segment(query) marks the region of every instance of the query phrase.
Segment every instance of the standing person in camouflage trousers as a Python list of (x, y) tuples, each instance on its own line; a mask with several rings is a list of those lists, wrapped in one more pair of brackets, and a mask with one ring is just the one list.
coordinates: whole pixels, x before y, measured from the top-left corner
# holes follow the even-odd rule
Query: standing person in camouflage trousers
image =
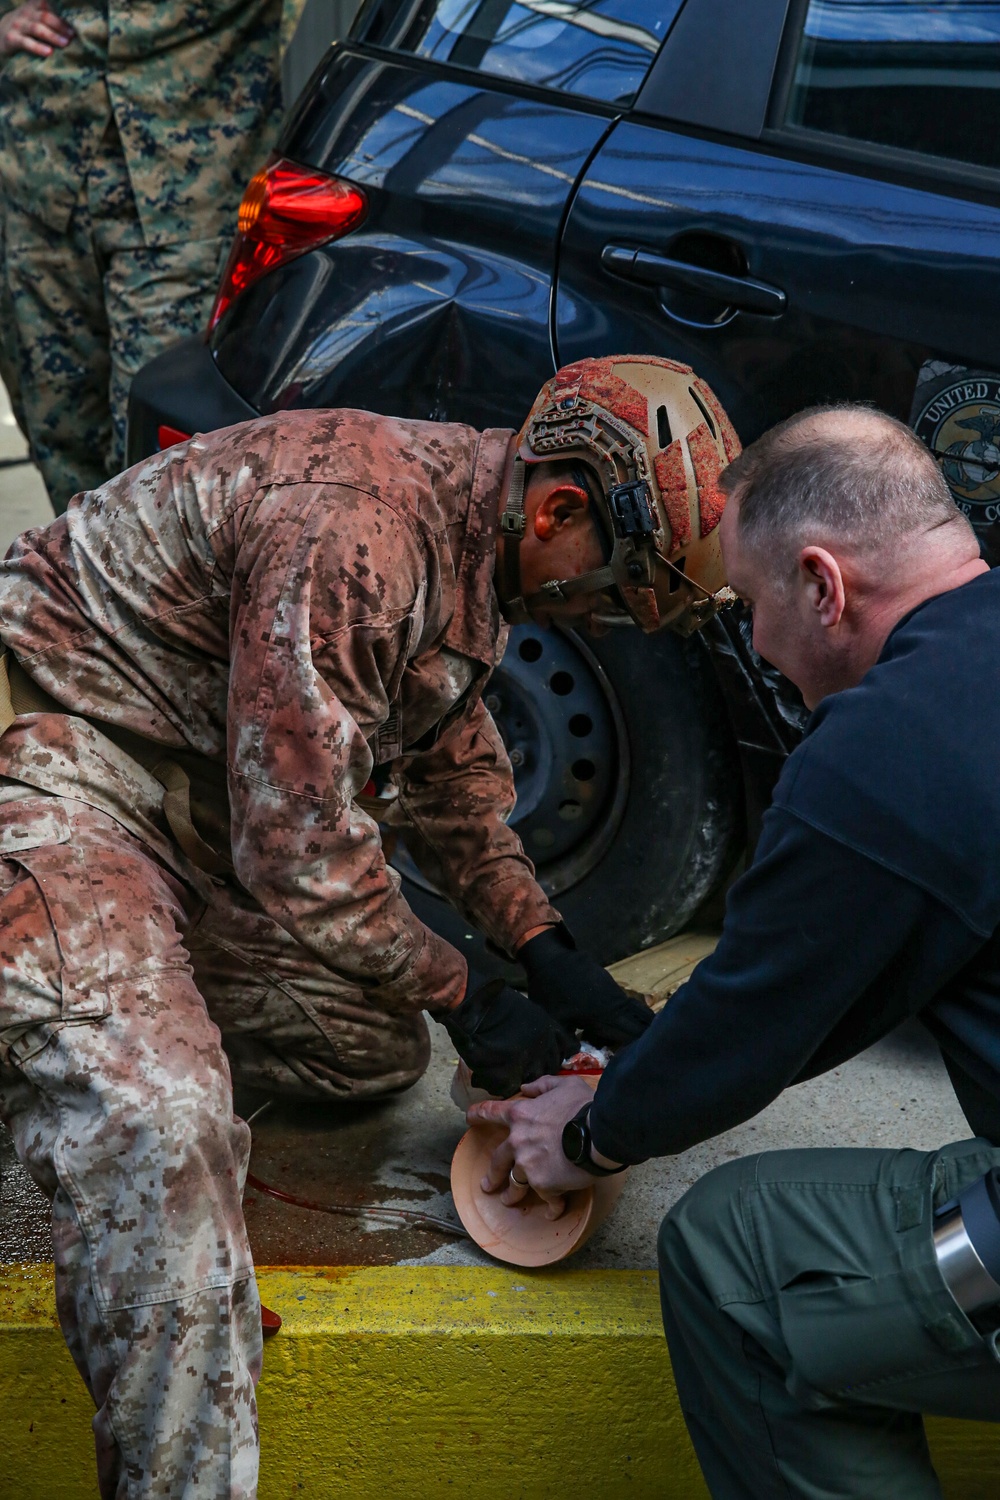
[(169, 343), (204, 326), (244, 185), (266, 157), (278, 130), (281, 0), (63, 0), (56, 13), (42, 0), (12, 8), (0, 2), (0, 371), (58, 514), (74, 493), (98, 486), (123, 466), (127, 394), (134, 373)]
[[(481, 695), (506, 643), (504, 616), (585, 623), (610, 611), (686, 629), (710, 612), (719, 575), (717, 474), (723, 461), (696, 402), (726, 422), (710, 391), (682, 365), (631, 359), (581, 361), (545, 387), (523, 435), (336, 411), (280, 413), (175, 447), (72, 502), (64, 518), (18, 539), (0, 568), (0, 1108), (27, 1169), (51, 1199), (61, 1327), (98, 1410), (94, 1420), (102, 1496), (218, 1500), (255, 1494), (257, 1453), (254, 1383), (260, 1367), (260, 1316), (241, 1205), (250, 1131), (233, 1113), (229, 1071), (276, 1094), (343, 1105), (404, 1089), (420, 1077), (430, 1055), (423, 1008), (445, 1024), (478, 1083), (500, 1094), (559, 1066), (581, 1026), (595, 1042), (618, 1047), (641, 1035), (652, 1014), (574, 945), (506, 820), (515, 800), (509, 759)], [(384, 857), (375, 815), (414, 828), (456, 906), (528, 970), (528, 995), (469, 974), (465, 958), (412, 914)], [(580, 425), (595, 426), (612, 449), (628, 500), (609, 511), (616, 487), (558, 454)], [(648, 432), (677, 435), (663, 452)]]

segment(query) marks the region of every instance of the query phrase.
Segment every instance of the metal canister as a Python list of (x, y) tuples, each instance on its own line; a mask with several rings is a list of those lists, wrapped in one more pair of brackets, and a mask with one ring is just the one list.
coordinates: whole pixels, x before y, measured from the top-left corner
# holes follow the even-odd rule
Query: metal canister
[(942, 1276), (957, 1305), (967, 1315), (1000, 1304), (1000, 1171), (992, 1169), (965, 1189), (956, 1200), (944, 1206), (936, 1215), (933, 1233), (935, 1253)]

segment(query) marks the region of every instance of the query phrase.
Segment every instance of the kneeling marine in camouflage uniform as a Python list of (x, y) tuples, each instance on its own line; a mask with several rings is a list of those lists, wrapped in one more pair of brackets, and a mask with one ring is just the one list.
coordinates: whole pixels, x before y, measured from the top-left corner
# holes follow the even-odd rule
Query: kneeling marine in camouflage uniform
[[(175, 447), (76, 500), (56, 523), (18, 539), (0, 572), (0, 1107), (28, 1171), (51, 1199), (59, 1315), (71, 1352), (92, 1395), (102, 1496), (252, 1497), (258, 1469), (254, 1384), (260, 1368), (260, 1316), (241, 1205), (250, 1131), (233, 1113), (230, 1072), (273, 1093), (341, 1105), (407, 1088), (427, 1066), (428, 1040), (422, 1009), (443, 1020), (478, 1081), (501, 1093), (557, 1067), (582, 1026), (592, 1039), (619, 1046), (641, 1034), (650, 1014), (572, 944), (507, 821), (514, 799), (511, 767), (481, 694), (507, 639), (503, 614), (586, 620), (609, 610), (686, 629), (710, 612), (719, 583), (714, 478), (725, 458), (699, 414), (712, 395), (680, 365), (629, 360), (582, 362), (549, 382), (523, 435), (333, 411), (277, 414)], [(383, 853), (377, 816), (414, 829), (456, 905), (503, 951), (525, 957), (529, 994), (470, 977), (464, 957), (411, 913)], [(602, 433), (621, 482), (565, 461), (581, 425)], [(658, 451), (656, 404), (669, 405), (670, 447)]]

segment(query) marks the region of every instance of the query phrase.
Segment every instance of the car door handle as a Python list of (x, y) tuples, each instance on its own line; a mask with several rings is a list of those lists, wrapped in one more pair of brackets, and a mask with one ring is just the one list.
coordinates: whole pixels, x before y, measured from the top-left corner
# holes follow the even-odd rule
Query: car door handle
[(726, 274), (638, 248), (616, 244), (607, 244), (601, 254), (601, 266), (614, 275), (655, 287), (670, 287), (696, 292), (739, 310), (777, 318), (785, 311), (787, 299), (783, 290), (751, 278)]

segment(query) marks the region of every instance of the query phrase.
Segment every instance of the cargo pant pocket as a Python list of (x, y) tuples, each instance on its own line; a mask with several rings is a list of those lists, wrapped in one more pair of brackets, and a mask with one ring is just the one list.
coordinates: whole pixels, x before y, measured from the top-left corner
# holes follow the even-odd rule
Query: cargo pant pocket
[[(57, 949), (58, 974), (51, 977), (60, 990), (59, 1013), (51, 1019), (70, 1023), (100, 1019), (110, 1011), (108, 948), (97, 907), (97, 901), (83, 852), (73, 844), (69, 816), (57, 802), (29, 800), (0, 807), (0, 859), (23, 870), (36, 887), (50, 922)], [(17, 970), (16, 933), (8, 933), (6, 961)]]
[(798, 1277), (778, 1290), (779, 1318), (795, 1371), (788, 1387), (807, 1407), (825, 1405), (824, 1398), (919, 1409), (920, 1393), (978, 1367), (993, 1380), (1000, 1374), (994, 1349), (953, 1301), (937, 1265), (932, 1238), (932, 1193), (929, 1179), (919, 1183), (907, 1183), (882, 1196), (882, 1215), (873, 1202), (869, 1230), (872, 1256), (868, 1275), (851, 1266), (848, 1254), (837, 1272)]

